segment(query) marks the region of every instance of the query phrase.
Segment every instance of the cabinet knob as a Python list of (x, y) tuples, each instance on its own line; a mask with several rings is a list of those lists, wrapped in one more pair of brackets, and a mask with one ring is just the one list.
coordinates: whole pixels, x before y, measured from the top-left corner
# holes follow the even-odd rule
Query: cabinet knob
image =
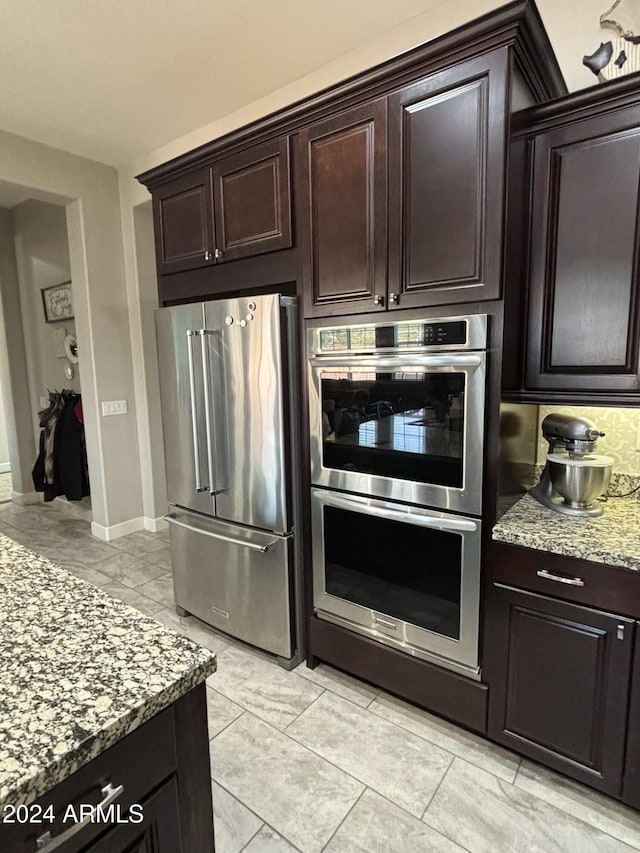
[(223, 251), (217, 248), (216, 248), (214, 253), (214, 257), (217, 259), (222, 259), (223, 255)]
[(212, 252), (208, 251), (205, 251), (204, 255), (204, 259), (207, 261), (209, 261), (213, 259), (213, 255)]
[(375, 295), (373, 299), (375, 305), (382, 305), (384, 302), (384, 297), (379, 295)]
[(393, 292), (392, 291), (389, 295), (389, 303), (392, 304), (398, 304), (399, 300), (399, 295)]

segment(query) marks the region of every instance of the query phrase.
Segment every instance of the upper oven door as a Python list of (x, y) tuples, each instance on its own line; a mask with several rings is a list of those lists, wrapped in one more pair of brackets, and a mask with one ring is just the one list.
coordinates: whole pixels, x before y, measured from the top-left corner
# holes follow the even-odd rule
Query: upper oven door
[(383, 355), (320, 355), (309, 358), (309, 384), (312, 482), (316, 485), (481, 516), (486, 356), (484, 352), (408, 353)]

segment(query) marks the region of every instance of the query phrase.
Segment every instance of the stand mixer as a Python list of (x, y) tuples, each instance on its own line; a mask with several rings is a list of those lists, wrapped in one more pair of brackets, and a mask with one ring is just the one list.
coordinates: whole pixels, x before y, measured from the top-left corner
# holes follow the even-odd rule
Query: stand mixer
[(552, 414), (545, 417), (542, 423), (542, 432), (549, 445), (546, 463), (539, 483), (530, 490), (530, 494), (543, 505), (558, 512), (574, 516), (600, 516), (603, 512), (603, 507), (597, 500), (606, 490), (611, 476), (613, 461), (611, 457), (594, 454), (597, 439), (605, 435), (589, 419), (557, 414)]

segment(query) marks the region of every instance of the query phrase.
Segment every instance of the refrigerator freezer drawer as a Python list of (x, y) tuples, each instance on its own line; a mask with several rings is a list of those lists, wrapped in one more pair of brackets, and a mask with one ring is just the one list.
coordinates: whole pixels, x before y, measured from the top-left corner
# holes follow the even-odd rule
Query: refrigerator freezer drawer
[(172, 508), (169, 515), (175, 598), (176, 604), (217, 629), (283, 658), (291, 658), (295, 651), (292, 640), (292, 591), (293, 537), (270, 534), (229, 524)]

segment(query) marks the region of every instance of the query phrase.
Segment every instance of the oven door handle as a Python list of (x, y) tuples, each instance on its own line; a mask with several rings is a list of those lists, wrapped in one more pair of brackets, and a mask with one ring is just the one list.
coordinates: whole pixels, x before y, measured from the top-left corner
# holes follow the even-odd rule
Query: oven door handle
[(476, 532), (478, 528), (477, 522), (469, 519), (447, 517), (443, 518), (411, 513), (372, 503), (351, 499), (334, 494), (324, 493), (319, 499), (325, 504), (354, 511), (360, 511), (383, 518), (400, 521), (439, 530), (455, 532)]
[(422, 355), (382, 356), (362, 356), (346, 353), (339, 355), (316, 355), (309, 358), (310, 364), (314, 366), (327, 366), (364, 367), (372, 367), (389, 368), (400, 370), (409, 367), (439, 368), (443, 367), (466, 368), (479, 368), (483, 362), (483, 356), (478, 354)]

